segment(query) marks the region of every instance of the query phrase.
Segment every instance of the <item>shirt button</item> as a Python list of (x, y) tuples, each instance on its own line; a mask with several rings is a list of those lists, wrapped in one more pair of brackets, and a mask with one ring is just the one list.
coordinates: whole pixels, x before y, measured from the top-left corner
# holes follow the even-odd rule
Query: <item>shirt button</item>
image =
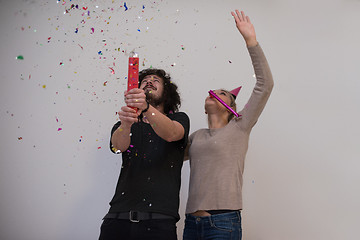
[(199, 222), (202, 220), (198, 217), (197, 219), (196, 217), (196, 221)]

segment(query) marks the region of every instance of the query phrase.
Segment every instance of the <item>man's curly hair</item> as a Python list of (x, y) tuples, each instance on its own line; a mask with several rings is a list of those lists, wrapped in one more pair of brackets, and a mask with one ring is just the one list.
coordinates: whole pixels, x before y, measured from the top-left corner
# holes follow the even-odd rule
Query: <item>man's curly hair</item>
[(164, 71), (165, 70), (153, 68), (149, 68), (143, 70), (139, 72), (139, 88), (140, 86), (142, 81), (146, 76), (151, 75), (155, 75), (163, 79), (164, 85), (163, 100), (164, 98), (164, 113), (166, 114), (178, 112), (179, 109), (181, 105), (181, 101), (180, 96), (177, 90), (178, 88), (176, 84), (171, 81), (171, 76)]

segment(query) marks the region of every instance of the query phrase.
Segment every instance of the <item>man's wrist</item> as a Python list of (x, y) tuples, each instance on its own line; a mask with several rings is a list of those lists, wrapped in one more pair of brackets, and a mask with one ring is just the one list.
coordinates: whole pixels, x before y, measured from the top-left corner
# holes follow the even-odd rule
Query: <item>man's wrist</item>
[(150, 105), (148, 101), (146, 101), (147, 105), (147, 106), (143, 111), (142, 109), (142, 113), (144, 113), (148, 111), (149, 107), (149, 105)]

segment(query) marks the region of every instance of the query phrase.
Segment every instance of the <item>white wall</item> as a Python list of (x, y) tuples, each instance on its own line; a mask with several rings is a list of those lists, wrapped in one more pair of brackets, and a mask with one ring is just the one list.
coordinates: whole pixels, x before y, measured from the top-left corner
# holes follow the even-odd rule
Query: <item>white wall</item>
[[(127, 74), (127, 52), (137, 49), (144, 64), (141, 68), (159, 67), (169, 71), (180, 89), (183, 102), (181, 110), (187, 112), (191, 119), (191, 132), (206, 125), (203, 103), (209, 89), (244, 87), (237, 101), (240, 108), (245, 103), (254, 85), (253, 70), (243, 41), (234, 24), (230, 11), (239, 8), (249, 14), (256, 28), (258, 39), (268, 58), (275, 81), (275, 88), (266, 108), (252, 133), (245, 171), (243, 220), (244, 240), (358, 239), (360, 188), (359, 137), (360, 103), (359, 84), (360, 0), (252, 1), (248, 0), (202, 1), (173, 1), (169, 0), (137, 1), (126, 1), (128, 11), (123, 6), (125, 2), (116, 0), (80, 1), (0, 0), (0, 61), (1, 71), (0, 114), (1, 124), (0, 153), (0, 240), (32, 240), (97, 239), (102, 218), (113, 195), (121, 164), (121, 156), (111, 154), (108, 148), (110, 130), (116, 119), (115, 113), (122, 106)], [(184, 163), (180, 213), (183, 217), (187, 192), (189, 165)], [(80, 7), (64, 14), (65, 8), (70, 8), (72, 3)], [(182, 236), (183, 218), (178, 222), (179, 236)], [(25, 60), (16, 60), (17, 55), (23, 55)]]

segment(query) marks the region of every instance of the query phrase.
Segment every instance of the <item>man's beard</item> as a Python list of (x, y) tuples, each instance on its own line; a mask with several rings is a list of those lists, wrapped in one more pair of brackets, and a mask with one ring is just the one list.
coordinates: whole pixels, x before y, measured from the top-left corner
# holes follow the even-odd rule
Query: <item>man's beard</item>
[(154, 106), (158, 106), (164, 103), (165, 101), (165, 96), (163, 93), (160, 97), (156, 97), (150, 92), (152, 91), (146, 91), (145, 93), (147, 101), (148, 101), (150, 105)]

